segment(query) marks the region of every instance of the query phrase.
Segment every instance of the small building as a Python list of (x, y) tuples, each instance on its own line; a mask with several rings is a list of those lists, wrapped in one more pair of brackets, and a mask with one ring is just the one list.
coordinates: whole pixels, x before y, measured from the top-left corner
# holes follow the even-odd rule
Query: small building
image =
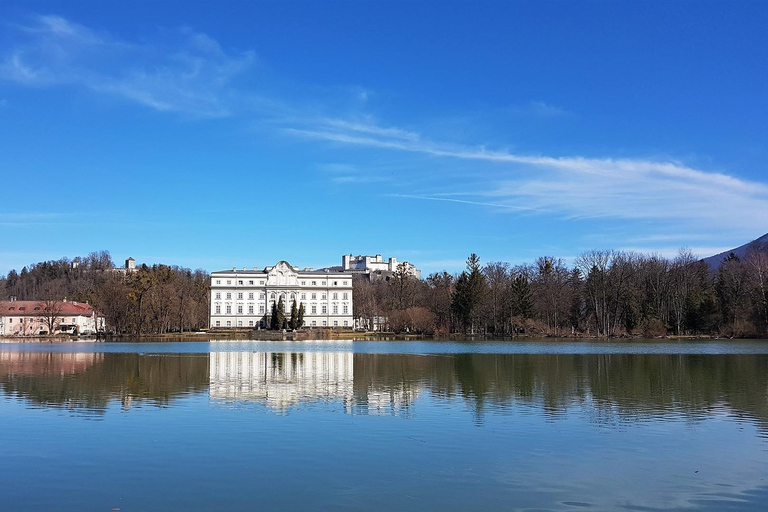
[(353, 256), (352, 254), (342, 255), (342, 263), (341, 270), (347, 272), (352, 272), (358, 274), (365, 274), (370, 277), (373, 274), (377, 274), (389, 276), (398, 270), (399, 267), (404, 268), (409, 275), (417, 279), (421, 279), (421, 271), (415, 267), (412, 263), (406, 261), (400, 262), (395, 258), (391, 257), (385, 260), (380, 253), (374, 256), (366, 255)]
[(291, 306), (295, 300), (298, 307), (304, 305), (304, 327), (334, 327), (351, 329), (353, 325), (352, 296), (352, 273), (326, 269), (317, 270), (295, 267), (283, 260), (273, 266), (268, 266), (263, 269), (234, 269), (211, 273), (210, 328), (264, 328), (269, 326), (272, 307), (282, 298), (287, 318), (290, 314)]
[(69, 301), (13, 301), (0, 301), (0, 336), (38, 336), (62, 333), (81, 335), (94, 335), (105, 330), (106, 323), (105, 316), (88, 303)]

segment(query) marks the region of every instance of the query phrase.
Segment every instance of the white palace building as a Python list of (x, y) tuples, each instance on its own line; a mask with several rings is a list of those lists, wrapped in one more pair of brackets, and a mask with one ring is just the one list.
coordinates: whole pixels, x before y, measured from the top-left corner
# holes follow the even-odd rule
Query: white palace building
[(304, 327), (324, 327), (353, 328), (352, 295), (352, 273), (327, 269), (317, 270), (307, 269), (301, 270), (283, 260), (275, 265), (260, 269), (235, 269), (211, 273), (211, 297), (210, 328), (264, 328), (268, 326), (268, 317), (272, 310), (272, 305), (282, 297), (286, 316), (290, 315), (291, 305), (295, 299), (298, 305), (305, 304)]

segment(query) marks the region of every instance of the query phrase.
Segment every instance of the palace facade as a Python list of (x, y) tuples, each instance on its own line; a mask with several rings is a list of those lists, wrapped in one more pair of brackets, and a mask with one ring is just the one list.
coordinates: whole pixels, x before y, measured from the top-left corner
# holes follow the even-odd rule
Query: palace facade
[(298, 307), (304, 305), (304, 327), (322, 327), (353, 328), (352, 295), (352, 275), (348, 272), (329, 270), (298, 269), (283, 260), (275, 265), (260, 269), (235, 269), (211, 273), (211, 299), (210, 328), (264, 328), (268, 326), (273, 303), (278, 303), (282, 297), (287, 319), (290, 315), (291, 307), (295, 299)]

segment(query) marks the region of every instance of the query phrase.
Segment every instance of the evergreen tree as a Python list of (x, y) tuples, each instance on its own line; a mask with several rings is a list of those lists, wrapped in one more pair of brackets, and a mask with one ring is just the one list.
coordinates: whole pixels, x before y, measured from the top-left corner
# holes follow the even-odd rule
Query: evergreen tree
[(300, 328), (303, 326), (304, 322), (305, 308), (304, 303), (301, 303), (298, 310), (297, 320), (296, 324), (296, 328)]
[(280, 296), (277, 306), (276, 317), (276, 321), (277, 329), (281, 329), (285, 328), (285, 313), (284, 304), (282, 296)]
[(279, 329), (277, 307), (277, 303), (273, 302), (271, 307), (270, 324), (270, 328), (271, 330), (275, 330)]
[(467, 270), (462, 273), (457, 280), (454, 292), (452, 298), (451, 308), (453, 313), (456, 317), (465, 332), (468, 327), (473, 334), (481, 312), (481, 307), (486, 288), (485, 276), (481, 273), (479, 262), (479, 257), (473, 252), (467, 260)]
[(292, 330), (296, 329), (298, 326), (298, 309), (296, 300), (294, 299), (292, 304), (291, 309), (290, 319), (288, 323), (288, 327)]

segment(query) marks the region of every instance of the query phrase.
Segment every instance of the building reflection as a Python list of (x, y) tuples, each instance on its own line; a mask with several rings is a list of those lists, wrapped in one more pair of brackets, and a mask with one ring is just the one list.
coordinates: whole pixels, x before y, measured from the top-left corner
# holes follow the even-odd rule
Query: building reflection
[(215, 352), (210, 354), (210, 398), (215, 401), (244, 401), (258, 403), (278, 412), (284, 412), (295, 406), (318, 401), (339, 401), (347, 413), (398, 415), (408, 410), (422, 389), (401, 379), (390, 382), (371, 381), (366, 371), (370, 366), (366, 359), (372, 359), (371, 355), (348, 352), (305, 352), (301, 353), (251, 352)]
[(39, 376), (72, 375), (84, 372), (98, 362), (104, 361), (104, 353), (58, 353), (16, 352), (0, 352), (0, 374), (11, 376)]
[(340, 400), (347, 409), (351, 405), (353, 397), (353, 352), (316, 352), (294, 353), (259, 352), (212, 352), (210, 356), (210, 397), (214, 400), (229, 400), (258, 402), (276, 411), (284, 411), (297, 404), (305, 402)]

